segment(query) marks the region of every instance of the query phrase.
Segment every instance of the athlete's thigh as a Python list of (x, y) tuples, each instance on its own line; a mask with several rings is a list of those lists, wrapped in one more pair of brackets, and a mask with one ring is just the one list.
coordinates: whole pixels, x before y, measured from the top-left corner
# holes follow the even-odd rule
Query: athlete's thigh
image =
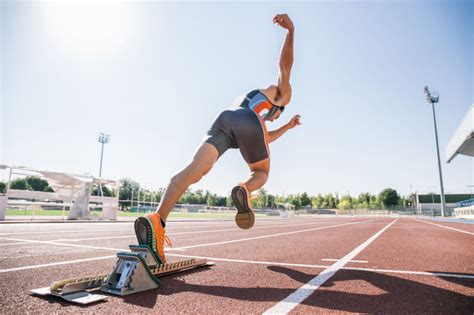
[(233, 131), (240, 151), (244, 159), (249, 165), (268, 159), (270, 155), (269, 151), (267, 131), (264, 122), (260, 120), (256, 114), (249, 110), (243, 110), (240, 112), (239, 123), (234, 125)]
[(192, 160), (189, 166), (196, 170), (207, 172), (211, 169), (213, 165), (217, 160), (219, 156), (219, 152), (217, 150), (212, 144), (205, 142), (200, 145), (195, 152)]

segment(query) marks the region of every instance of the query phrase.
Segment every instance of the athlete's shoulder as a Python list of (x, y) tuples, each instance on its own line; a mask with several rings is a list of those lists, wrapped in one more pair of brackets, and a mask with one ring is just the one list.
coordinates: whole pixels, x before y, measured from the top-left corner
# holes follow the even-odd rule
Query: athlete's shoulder
[(269, 85), (268, 87), (259, 89), (258, 90), (263, 94), (274, 104), (280, 106), (284, 106), (288, 104), (290, 100), (291, 96), (291, 94), (287, 95), (281, 95), (278, 86), (274, 85)]

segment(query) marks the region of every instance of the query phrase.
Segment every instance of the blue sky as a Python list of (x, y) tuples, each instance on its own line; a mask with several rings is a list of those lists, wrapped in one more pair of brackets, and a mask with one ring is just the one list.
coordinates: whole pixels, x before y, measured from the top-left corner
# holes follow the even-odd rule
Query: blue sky
[[(295, 22), (295, 58), (292, 76), (293, 100), (280, 120), (268, 125), (269, 129), (278, 128), (295, 114), (301, 114), (303, 123), (271, 145), (272, 170), (266, 188), (270, 193), (285, 194), (305, 191), (311, 194), (332, 192), (357, 194), (365, 191), (377, 193), (387, 186), (407, 195), (411, 189), (426, 192), (430, 186), (439, 186), (431, 107), (424, 102), (423, 87), (427, 85), (440, 91), (440, 103), (437, 107), (439, 139), (443, 161), (446, 145), (474, 98), (473, 40), (474, 5), (472, 1), (408, 1), (248, 2), (200, 3), (180, 2), (104, 2), (62, 3), (2, 1), (1, 6), (1, 60), (0, 163), (98, 175), (100, 147), (96, 140), (99, 132), (111, 133), (112, 138), (105, 150), (103, 176), (109, 178), (131, 177), (149, 187), (164, 187), (171, 176), (188, 162), (215, 116), (241, 94), (276, 82), (279, 52), (285, 32), (270, 22), (276, 13), (287, 12)], [(202, 182), (193, 187), (226, 194), (234, 184), (248, 177), (248, 169), (237, 149), (226, 153)], [(472, 158), (459, 156), (450, 164), (443, 163), (446, 192), (466, 192), (473, 183), (474, 167)]]

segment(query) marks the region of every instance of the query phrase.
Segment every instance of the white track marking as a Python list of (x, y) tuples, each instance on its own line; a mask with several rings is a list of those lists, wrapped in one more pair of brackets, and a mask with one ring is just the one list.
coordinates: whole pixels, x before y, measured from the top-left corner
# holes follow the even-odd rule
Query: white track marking
[(44, 231), (30, 232), (26, 231), (22, 232), (6, 233), (0, 233), (0, 236), (25, 235), (31, 235), (36, 234), (34, 235), (45, 234), (66, 233), (77, 233), (98, 232), (117, 232), (130, 231), (130, 229), (111, 229), (109, 230), (56, 230)]
[(173, 254), (168, 254), (168, 256), (173, 257), (193, 258), (200, 259), (206, 259), (210, 261), (211, 261), (233, 262), (238, 263), (257, 264), (264, 265), (273, 265), (282, 266), (299, 267), (318, 268), (321, 269), (329, 267), (326, 265), (310, 265), (306, 264), (288, 263), (271, 262), (267, 261), (249, 260), (234, 259), (226, 258), (207, 257), (201, 256), (193, 255)]
[(55, 245), (69, 247), (85, 248), (90, 249), (110, 250), (115, 251), (127, 251), (128, 249), (113, 248), (107, 247), (92, 246), (75, 244), (67, 244), (51, 241), (31, 240), (24, 239), (8, 238), (1, 237), (1, 239), (16, 241), (27, 243), (35, 243), (51, 245)]
[[(192, 255), (174, 254), (168, 254), (168, 256), (173, 257), (193, 258), (200, 259), (206, 259), (210, 261), (218, 261), (234, 263), (244, 263), (251, 264), (268, 265), (272, 265), (294, 267), (300, 267), (320, 269), (325, 269), (331, 266), (325, 265), (299, 264), (294, 263), (276, 262), (261, 261), (249, 260), (231, 259), (227, 258), (221, 258), (201, 256)], [(342, 267), (343, 270), (365, 271), (385, 273), (404, 274), (408, 274), (426, 276), (450, 277), (454, 278), (469, 279), (474, 279), (474, 275), (466, 274), (457, 274), (438, 272), (429, 272), (417, 271), (386, 269), (363, 268), (355, 267)]]
[(397, 218), (383, 228), (338, 261), (321, 272), (307, 283), (284, 299), (263, 313), (264, 314), (286, 314), (288, 313), (305, 300), (319, 288), (323, 284), (345, 265), (382, 234), (386, 230), (396, 222), (399, 220)]
[(359, 221), (341, 224), (336, 225), (332, 225), (314, 228), (294, 231), (274, 234), (266, 235), (255, 237), (239, 239), (234, 240), (202, 244), (194, 245), (179, 247), (176, 249), (187, 249), (194, 248), (211, 246), (218, 245), (233, 243), (247, 241), (259, 239), (269, 238), (279, 236), (295, 234), (319, 230), (332, 228), (345, 226), (370, 222), (376, 221), (374, 220), (369, 220), (367, 221)]
[[(74, 242), (94, 240), (120, 239), (135, 238), (135, 235), (127, 235), (123, 236), (109, 236), (88, 238), (70, 239), (60, 239), (50, 240), (50, 242)], [(168, 236), (192, 234), (212, 233), (219, 232), (239, 232), (244, 231), (235, 227), (231, 229), (211, 230), (206, 230), (192, 231), (172, 233), (167, 233)], [(316, 222), (300, 224), (280, 225), (275, 226), (271, 225), (259, 227), (255, 227), (252, 229), (263, 229), (283, 227), (295, 227), (331, 222), (329, 221), (320, 221)], [(0, 246), (17, 245), (28, 244), (33, 242), (35, 240), (23, 240), (25, 241), (12, 243), (0, 244)], [(8, 240), (9, 238), (0, 237), (0, 239)], [(174, 250), (182, 250), (180, 249), (171, 249)], [(130, 232), (130, 229), (125, 230)]]
[[(210, 246), (229, 243), (245, 241), (255, 239), (272, 237), (291, 234), (299, 233), (316, 230), (336, 227), (349, 225), (353, 224), (357, 224), (374, 221), (372, 220), (368, 221), (358, 221), (344, 224), (327, 226), (309, 229), (295, 231), (283, 233), (266, 235), (252, 238), (238, 239), (224, 242), (216, 243), (212, 243), (196, 245), (182, 247), (170, 248), (166, 248), (165, 251), (181, 251), (185, 250), (189, 248)], [(33, 240), (12, 238), (0, 237), (0, 239), (28, 243), (35, 243), (53, 245), (69, 247), (73, 247), (82, 248), (103, 250), (122, 251), (126, 251), (129, 249), (112, 248), (108, 247), (104, 247), (85, 245), (65, 243), (50, 241)], [(201, 231), (202, 234), (206, 232)]]
[[(351, 260), (348, 262), (353, 263), (368, 263), (368, 261), (362, 260)], [(320, 260), (325, 261), (331, 261), (335, 262), (340, 260), (336, 259), (328, 259), (324, 258)]]
[(23, 242), (18, 242), (4, 243), (0, 244), (0, 246), (16, 245), (24, 245), (29, 243), (30, 242), (21, 241)]
[[(4, 233), (0, 233), (0, 236), (23, 235), (38, 234), (44, 234), (67, 233), (76, 233), (99, 232), (116, 232), (129, 231), (133, 230), (133, 226), (127, 229), (93, 230), (59, 230), (43, 231), (31, 232), (23, 231), (25, 232)], [(258, 226), (254, 227), (254, 229), (270, 228), (275, 227), (298, 226), (303, 225), (310, 225), (320, 223), (325, 223), (332, 222), (335, 220), (331, 220), (327, 221), (315, 221), (302, 223), (292, 224), (274, 224), (270, 225)], [(198, 226), (200, 225), (192, 226), (191, 225), (188, 227), (181, 226), (179, 227), (168, 227), (167, 231), (172, 233), (173, 232), (169, 230), (182, 229), (196, 228), (211, 227), (216, 227), (216, 225), (212, 225)], [(174, 235), (181, 233), (187, 234), (197, 233), (201, 233), (204, 231), (200, 230), (198, 231), (192, 231), (173, 233)], [(229, 230), (215, 230), (218, 231), (231, 231)], [(207, 230), (204, 232), (213, 232), (213, 230), (209, 231)], [(232, 222), (232, 226), (235, 226), (234, 222)], [(99, 238), (93, 238), (96, 239), (101, 239)]]
[(115, 255), (111, 256), (105, 256), (89, 258), (77, 260), (58, 262), (46, 264), (19, 267), (15, 268), (4, 269), (0, 269), (0, 273), (4, 273), (23, 270), (34, 269), (62, 265), (80, 263), (90, 261), (94, 261), (99, 260), (108, 259), (116, 257)]
[(463, 230), (458, 229), (443, 225), (434, 223), (432, 222), (421, 220), (413, 218), (413, 220), (414, 220), (425, 223), (430, 224), (441, 227), (452, 230), (463, 233), (471, 235), (474, 235), (474, 233)]
[[(188, 231), (187, 232), (167, 233), (167, 236), (185, 235), (190, 234), (216, 233), (219, 232), (246, 232), (243, 230), (237, 227), (228, 229), (210, 230)], [(62, 242), (75, 242), (79, 241), (98, 240), (114, 239), (127, 238), (134, 238), (137, 236), (133, 235), (118, 236), (104, 237), (84, 238), (76, 239), (58, 239), (53, 241), (57, 242), (61, 241)], [(326, 221), (318, 222), (299, 224), (282, 225), (274, 226), (273, 225), (269, 226), (253, 227), (252, 230), (257, 229), (264, 229), (282, 227), (297, 227), (301, 226), (312, 225), (322, 223), (326, 223)]]

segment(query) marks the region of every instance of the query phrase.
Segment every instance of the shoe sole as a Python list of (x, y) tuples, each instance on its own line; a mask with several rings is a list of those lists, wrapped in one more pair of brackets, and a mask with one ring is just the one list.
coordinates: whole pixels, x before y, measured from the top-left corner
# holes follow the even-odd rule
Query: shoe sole
[(156, 252), (156, 247), (154, 243), (154, 237), (155, 239), (152, 223), (145, 217), (140, 217), (136, 219), (134, 226), (135, 233), (138, 241), (139, 245), (145, 245), (149, 246), (152, 250)]
[(242, 229), (250, 229), (254, 224), (255, 220), (255, 216), (253, 212), (248, 203), (248, 199), (246, 195), (247, 193), (245, 189), (241, 186), (237, 186), (232, 189), (231, 195), (238, 212), (235, 216), (235, 221), (238, 227)]

